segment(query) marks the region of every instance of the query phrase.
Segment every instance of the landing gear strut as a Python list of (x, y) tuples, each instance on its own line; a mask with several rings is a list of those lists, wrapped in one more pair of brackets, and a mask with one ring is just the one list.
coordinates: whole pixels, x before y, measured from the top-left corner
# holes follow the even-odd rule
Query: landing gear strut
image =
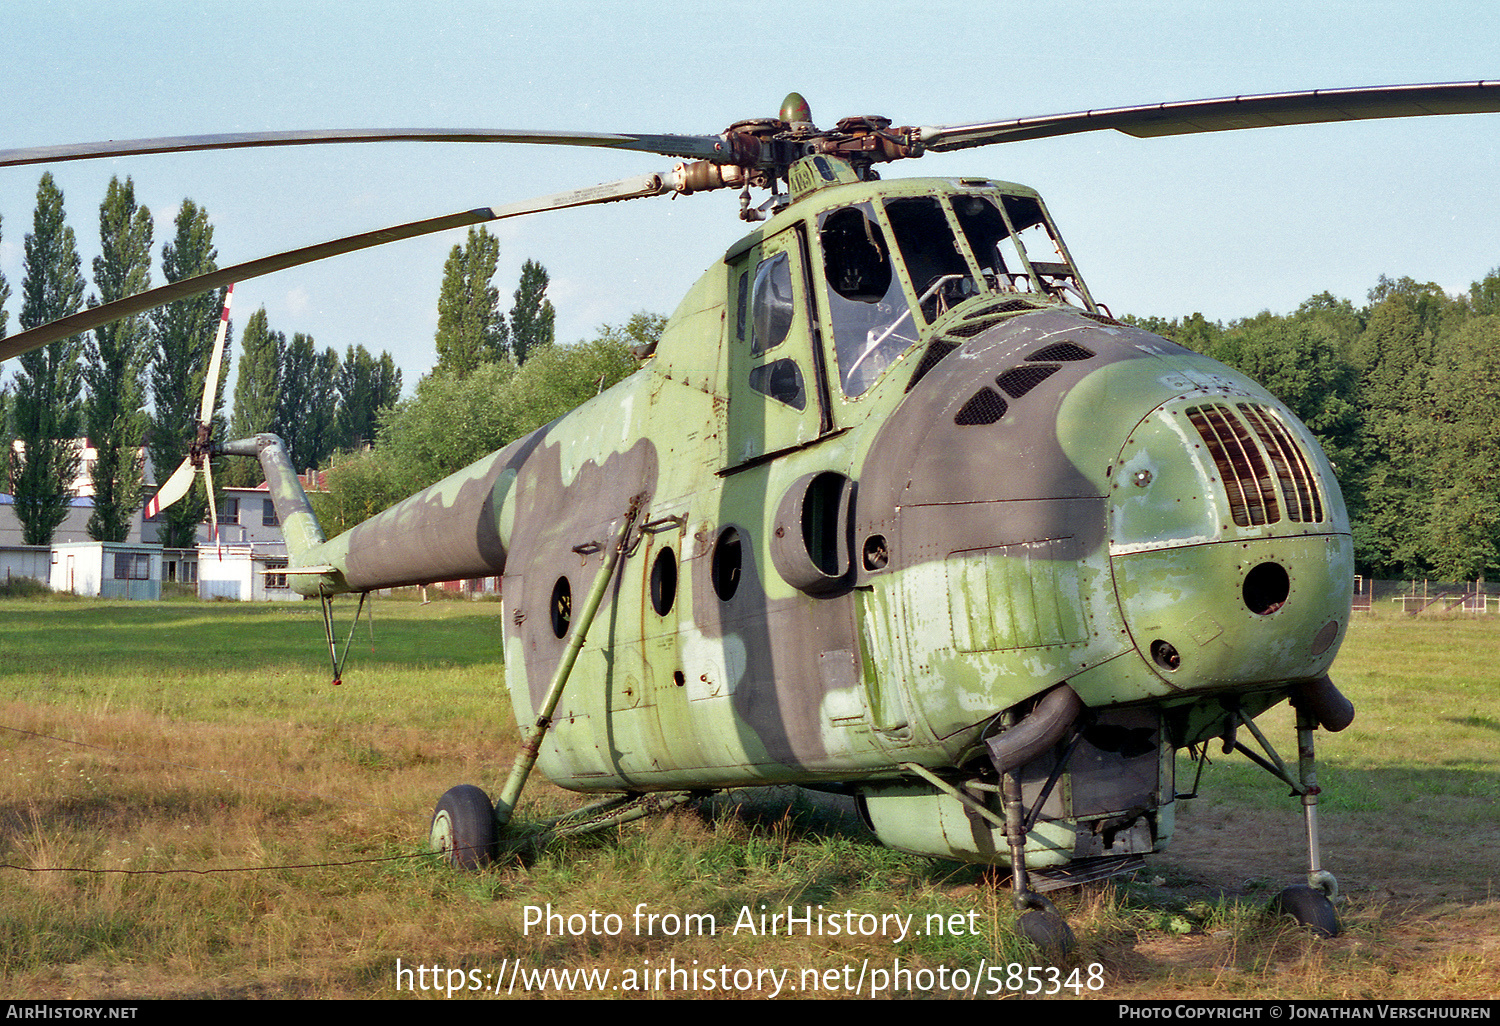
[[(643, 492), (632, 499), (615, 544), (608, 550), (603, 566), (592, 583), (579, 619), (537, 713), (535, 723), (528, 729), (498, 802), (492, 803), (484, 791), (472, 785), (459, 785), (449, 790), (438, 803), (430, 829), (430, 846), (445, 855), (450, 863), (463, 868), (477, 868), (491, 862), (498, 852), (499, 834), (507, 829), (525, 783), (537, 761), (542, 741), (552, 722), (552, 718), (588, 632), (619, 562), (646, 496)], [(329, 624), (329, 640), (331, 651), (334, 643), (325, 597), (325, 624)], [(340, 666), (335, 658), (335, 678)]]
[[(1342, 932), (1333, 904), (1338, 898), (1337, 879), (1322, 867), (1317, 805), (1320, 788), (1317, 782), (1315, 751), (1315, 730), (1320, 726), (1335, 732), (1344, 729), (1353, 719), (1353, 707), (1338, 691), (1328, 677), (1319, 680), (1293, 689), (1292, 703), (1297, 712), (1298, 778), (1293, 778), (1287, 766), (1250, 718), (1232, 717), (1225, 748), (1239, 751), (1266, 770), (1289, 784), (1302, 801), (1309, 862), (1307, 884), (1285, 888), (1269, 906), (1273, 914), (1289, 916), (1319, 936), (1332, 938)], [(1245, 725), (1252, 733), (1267, 755), (1263, 758), (1233, 738), (1235, 725)]]
[[(1018, 914), (1018, 927), (1024, 935), (1043, 951), (1052, 955), (1064, 954), (1075, 946), (1075, 936), (1066, 921), (1049, 900), (1030, 889), (1026, 865), (1025, 850), (1028, 831), (1022, 793), (1020, 767), (1021, 757), (1003, 762), (1001, 792), (1005, 821), (1005, 834), (1011, 855), (1013, 903)], [(1062, 696), (1063, 711), (1056, 717), (1059, 723), (1040, 740), (1054, 744), (1073, 722), (1081, 705), (1070, 689), (1063, 687), (1052, 694)], [(1014, 731), (1018, 723), (1014, 711), (1007, 711), (1004, 716), (1006, 729)]]
[(1027, 834), (1019, 768), (1011, 768), (1002, 777), (1002, 795), (1005, 817), (1005, 832), (1011, 855), (1013, 903), (1018, 914), (1018, 927), (1023, 934), (1044, 952), (1054, 956), (1066, 953), (1076, 945), (1075, 937), (1067, 922), (1048, 899), (1030, 889), (1025, 861), (1025, 850)]
[(1339, 894), (1336, 877), (1322, 868), (1318, 825), (1317, 798), (1320, 791), (1316, 779), (1314, 731), (1319, 722), (1311, 711), (1299, 707), (1297, 718), (1300, 783), (1309, 856), (1308, 885), (1285, 888), (1273, 903), (1273, 911), (1290, 916), (1319, 936), (1334, 937), (1342, 931), (1333, 904)]

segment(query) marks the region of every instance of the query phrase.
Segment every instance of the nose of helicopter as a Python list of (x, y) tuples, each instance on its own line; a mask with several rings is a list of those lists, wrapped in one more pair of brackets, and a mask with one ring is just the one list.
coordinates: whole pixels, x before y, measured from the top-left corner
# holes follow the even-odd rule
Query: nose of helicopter
[(1180, 690), (1210, 689), (1317, 677), (1326, 672), (1348, 623), (1353, 579), (1352, 546), (1342, 501), (1330, 466), (1305, 428), (1267, 399), (1197, 395), (1176, 398), (1155, 408), (1133, 428), (1110, 469), (1108, 539), (1112, 575), (1126, 634), (1141, 657), (1166, 684)]

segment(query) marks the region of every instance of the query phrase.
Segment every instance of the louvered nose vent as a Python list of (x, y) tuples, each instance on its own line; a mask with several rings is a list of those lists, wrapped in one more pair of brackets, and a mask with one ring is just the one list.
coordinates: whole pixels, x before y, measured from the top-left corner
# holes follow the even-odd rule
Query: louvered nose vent
[(1007, 401), (993, 389), (986, 387), (974, 395), (959, 411), (955, 417), (955, 424), (966, 426), (989, 424), (996, 422), (1004, 416), (1008, 408)]
[(1074, 342), (1066, 341), (1046, 346), (1026, 356), (1026, 362), (1032, 363), (1041, 362), (1067, 362), (1085, 360), (1091, 358), (1096, 354), (1087, 348)]
[(1203, 440), (1223, 483), (1234, 523), (1241, 527), (1269, 525), (1285, 519), (1300, 523), (1320, 523), (1326, 518), (1323, 498), (1309, 459), (1286, 427), (1273, 411), (1258, 404), (1242, 403), (1233, 407), (1217, 404), (1194, 407), (1185, 413)]

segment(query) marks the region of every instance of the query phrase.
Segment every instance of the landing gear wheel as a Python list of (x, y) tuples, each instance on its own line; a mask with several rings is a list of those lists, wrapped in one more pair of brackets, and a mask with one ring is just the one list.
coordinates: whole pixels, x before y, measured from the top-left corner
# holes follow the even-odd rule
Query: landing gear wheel
[(1018, 927), (1021, 933), (1047, 955), (1056, 958), (1071, 952), (1076, 945), (1074, 934), (1065, 919), (1055, 912), (1032, 910), (1021, 915), (1018, 920)]
[(1306, 885), (1290, 886), (1282, 891), (1271, 904), (1270, 910), (1273, 914), (1289, 916), (1319, 936), (1327, 938), (1338, 936), (1342, 931), (1331, 901), (1322, 891)]
[(432, 850), (442, 853), (448, 863), (461, 869), (477, 869), (489, 864), (496, 856), (498, 848), (498, 832), (493, 805), (484, 791), (474, 785), (457, 785), (445, 793), (437, 804), (430, 828), (429, 842)]

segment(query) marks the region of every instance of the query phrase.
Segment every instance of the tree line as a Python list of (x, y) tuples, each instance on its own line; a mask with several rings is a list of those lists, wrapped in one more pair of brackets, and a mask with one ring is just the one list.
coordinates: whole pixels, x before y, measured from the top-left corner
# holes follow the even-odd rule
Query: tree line
[[(183, 462), (193, 437), (225, 293), (220, 290), (185, 299), (18, 356), (15, 377), (0, 392), (0, 433), (10, 457), (8, 481), (26, 544), (47, 545), (66, 515), (82, 455), (76, 441), (86, 436), (98, 454), (89, 471), (94, 498), (87, 534), (99, 541), (124, 541), (143, 502), (144, 452), (159, 475)], [(263, 308), (250, 318), (244, 340), (246, 351), (237, 385), (233, 429), (241, 437), (268, 430), (284, 433), (297, 466), (317, 467), (338, 447), (354, 447), (373, 437), (379, 411), (394, 405), (401, 391), (400, 374), (388, 352), (374, 358), (363, 346), (349, 346), (342, 359), (331, 347), (318, 353), (310, 336), (295, 333), (291, 342), (269, 328)], [(25, 238), (18, 324), (23, 330), (151, 288), (154, 223), (150, 210), (136, 202), (132, 179), (112, 179), (99, 209), (100, 255), (92, 261), (92, 291), (82, 272), (75, 233), (67, 222), (63, 195), (49, 172), (40, 179), (32, 230)], [(160, 271), (168, 284), (218, 269), (209, 213), (186, 198), (173, 221), (173, 236), (162, 245)], [(159, 537), (167, 547), (191, 547), (207, 510), (207, 497), (197, 484), (187, 498), (162, 513)], [(215, 437), (223, 438), (222, 401), (233, 348), (231, 330), (215, 402)], [(0, 338), (7, 333), (10, 285), (0, 273)], [(258, 483), (255, 470), (228, 469), (223, 483)]]
[(1351, 515), (1358, 572), (1374, 577), (1473, 580), (1500, 572), (1500, 267), (1459, 295), (1449, 295), (1435, 283), (1381, 277), (1361, 307), (1323, 292), (1308, 299), (1289, 315), (1262, 313), (1227, 323), (1211, 322), (1198, 313), (1183, 318), (1131, 317), (1127, 320), (1245, 372), (1283, 401), (1314, 433), (1334, 465)]
[[(215, 407), (214, 437), (248, 437), (265, 431), (282, 436), (295, 467), (332, 468), (329, 494), (315, 497), (333, 529), (342, 530), (554, 418), (636, 369), (630, 347), (656, 339), (666, 318), (644, 314), (574, 346), (555, 346), (555, 310), (545, 294), (550, 280), (541, 264), (526, 260), (508, 313), (502, 313), (496, 285), (499, 241), (481, 226), (449, 252), (438, 301), (437, 366), (402, 403), (402, 375), (388, 351), (374, 357), (363, 345), (319, 349), (308, 333), (274, 331), (263, 306), (245, 321), (231, 416), (220, 413), (234, 345), (231, 326)], [(124, 541), (143, 502), (144, 451), (159, 476), (183, 463), (192, 440), (225, 294), (214, 290), (18, 356), (14, 380), (0, 389), (0, 437), (10, 452), (8, 483), (26, 544), (48, 545), (67, 512), (81, 456), (76, 439), (87, 437), (98, 455), (90, 470), (95, 505), (87, 530), (96, 541)], [(150, 211), (136, 202), (132, 180), (112, 179), (99, 211), (100, 256), (93, 260), (93, 290), (82, 273), (75, 232), (67, 223), (63, 196), (50, 174), (43, 174), (25, 247), (19, 326), (23, 330), (151, 288), (154, 222)], [(188, 199), (176, 214), (173, 237), (161, 246), (161, 275), (170, 283), (218, 269), (208, 213)], [(161, 514), (160, 539), (167, 547), (190, 547), (207, 512), (207, 498), (197, 482), (187, 497)], [(253, 486), (262, 478), (252, 460), (229, 460), (213, 468), (219, 485)], [(0, 272), (0, 339), (7, 333), (9, 285)]]

